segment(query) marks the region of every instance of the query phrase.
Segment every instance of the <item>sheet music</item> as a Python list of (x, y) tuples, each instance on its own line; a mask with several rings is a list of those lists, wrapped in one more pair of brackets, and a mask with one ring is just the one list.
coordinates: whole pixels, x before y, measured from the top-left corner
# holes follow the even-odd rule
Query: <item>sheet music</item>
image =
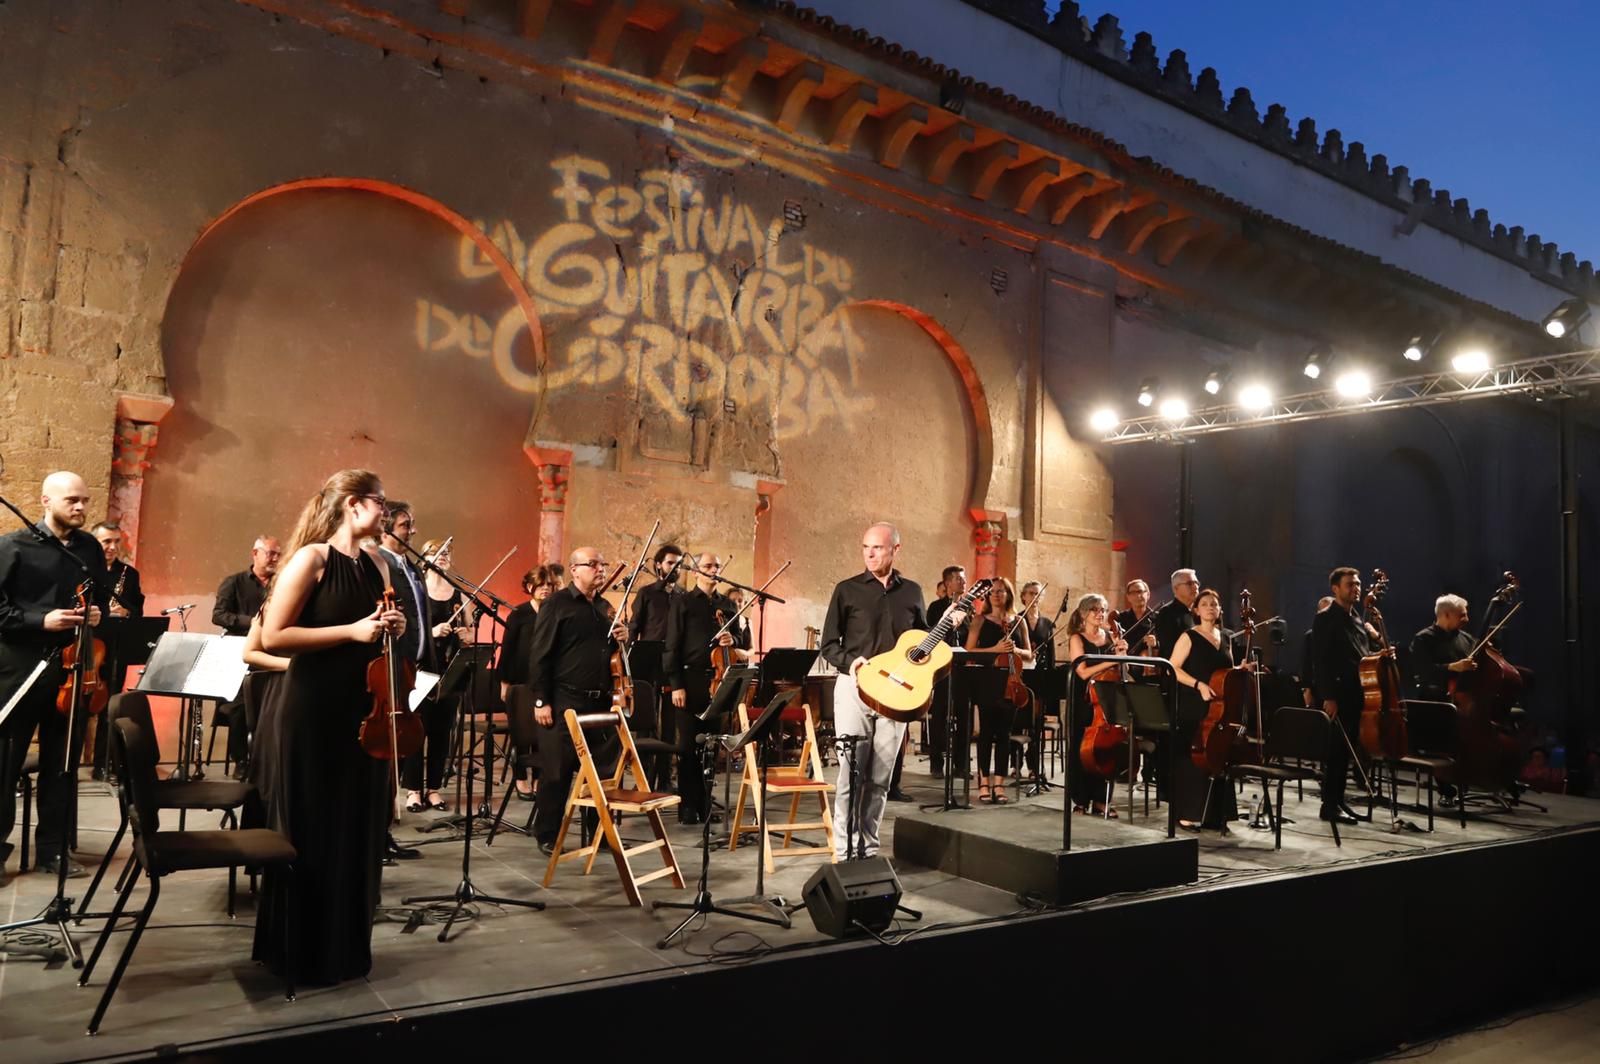
[(236, 698), (248, 669), (242, 657), (248, 637), (223, 635), (207, 641), (201, 650), (185, 682), (185, 689), (203, 697), (221, 698), (226, 701)]
[(427, 698), (437, 685), (440, 679), (440, 675), (419, 669), (416, 673), (414, 686), (408, 699), (410, 709), (414, 711), (419, 709), (423, 701)]

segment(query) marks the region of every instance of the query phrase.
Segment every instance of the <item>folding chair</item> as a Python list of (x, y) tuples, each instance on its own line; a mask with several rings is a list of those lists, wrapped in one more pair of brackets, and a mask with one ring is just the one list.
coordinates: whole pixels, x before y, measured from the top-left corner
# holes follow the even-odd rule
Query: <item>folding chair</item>
[[(761, 834), (764, 867), (769, 874), (774, 872), (774, 857), (831, 856), (834, 851), (834, 833), (829, 797), (835, 787), (825, 779), (816, 732), (815, 712), (811, 706), (802, 703), (804, 737), (798, 764), (767, 766), (764, 789), (757, 745), (754, 741), (744, 747), (744, 766), (727, 846), (730, 852), (737, 849), (741, 835), (748, 833)], [(764, 791), (766, 796), (792, 796), (787, 822), (767, 821), (765, 835), (760, 828)], [(819, 819), (803, 821), (798, 820), (800, 804), (805, 795), (815, 795), (819, 803)], [(826, 845), (815, 846), (795, 845), (792, 838), (796, 832), (823, 830)], [(747, 707), (743, 701), (738, 704), (737, 712), (741, 733), (748, 731), (752, 721)], [(771, 842), (771, 833), (783, 832), (783, 845), (774, 851)], [(748, 799), (755, 819), (743, 820)], [(791, 689), (776, 695), (778, 699), (794, 698), (795, 692)]]

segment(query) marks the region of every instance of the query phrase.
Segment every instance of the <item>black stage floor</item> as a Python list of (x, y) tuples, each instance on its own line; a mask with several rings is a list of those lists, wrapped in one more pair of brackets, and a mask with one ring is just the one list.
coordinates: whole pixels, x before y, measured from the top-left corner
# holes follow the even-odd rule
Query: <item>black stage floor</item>
[[(1075, 817), (1073, 854), (1060, 855), (1060, 791), (1021, 800), (1013, 787), (1010, 805), (937, 813), (891, 803), (884, 848), (893, 847), (908, 902), (926, 914), (893, 948), (869, 941), (834, 942), (815, 932), (802, 910), (790, 931), (716, 917), (673, 949), (654, 948), (677, 916), (629, 907), (604, 856), (590, 878), (568, 863), (548, 891), (538, 887), (546, 864), (530, 840), (510, 834), (472, 848), (472, 877), (481, 892), (546, 901), (544, 913), (479, 904), (477, 917), (441, 944), (432, 929), (381, 921), (374, 931), (374, 969), (368, 979), (283, 1000), (279, 983), (249, 961), (252, 903), (242, 895), (237, 921), (225, 917), (225, 876), (201, 873), (172, 877), (97, 1038), (83, 1030), (116, 956), (109, 950), (89, 987), (78, 989), (73, 970), (14, 953), (0, 963), (0, 1031), (6, 1061), (53, 1061), (140, 1056), (281, 1057), (284, 1052), (551, 1046), (540, 1034), (552, 1024), (592, 1047), (631, 1044), (649, 1024), (677, 1022), (683, 1040), (701, 1037), (680, 1022), (702, 1011), (712, 1032), (832, 1031), (840, 981), (877, 1000), (872, 1015), (906, 1015), (893, 1029), (901, 1048), (949, 1046), (943, 1022), (977, 1034), (986, 1001), (1008, 1010), (1011, 1045), (1061, 1045), (1058, 1025), (1084, 1020), (1074, 1045), (1111, 1049), (1136, 1036), (1151, 1050), (1191, 1026), (1208, 1044), (1280, 1059), (1346, 1059), (1566, 988), (1582, 975), (1551, 959), (1551, 934), (1591, 956), (1600, 918), (1590, 900), (1600, 861), (1600, 803), (1547, 795), (1548, 814), (1526, 809), (1475, 814), (1466, 828), (1442, 818), (1433, 834), (1390, 833), (1385, 822), (1346, 828), (1340, 849), (1315, 817), (1316, 795), (1290, 799), (1281, 852), (1263, 830), (1165, 839), (1165, 808), (1129, 819), (1125, 791), (1116, 822)], [(452, 890), (460, 877), (460, 842), (423, 845), (424, 858), (386, 870), (384, 900)], [(102, 784), (84, 783), (80, 860), (95, 861), (116, 822), (113, 800)], [(753, 892), (756, 850), (712, 853), (711, 890), (721, 899)], [(0, 921), (31, 915), (47, 900), (55, 880), (33, 872), (0, 889)], [(796, 901), (818, 858), (782, 860), (767, 890)], [(1144, 851), (1158, 855), (1153, 880), (1123, 866), (1105, 874), (1084, 863)], [(698, 870), (698, 830), (675, 828), (674, 842), (690, 882)], [(907, 786), (921, 801), (937, 801), (939, 785), (909, 764)], [(660, 880), (643, 888), (647, 898), (690, 900)], [(1232, 1016), (1229, 1036), (1206, 1030), (1213, 1014)], [(1531, 914), (1545, 914), (1554, 926), (1533, 941)], [(948, 994), (960, 1007), (947, 1019), (932, 1008)], [(422, 817), (408, 817), (398, 835), (413, 842)]]

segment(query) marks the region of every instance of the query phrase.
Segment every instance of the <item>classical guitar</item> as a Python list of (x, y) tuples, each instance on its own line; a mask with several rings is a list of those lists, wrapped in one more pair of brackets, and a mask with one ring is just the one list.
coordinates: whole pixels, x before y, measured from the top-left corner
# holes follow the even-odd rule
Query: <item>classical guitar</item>
[(944, 640), (954, 626), (949, 617), (958, 610), (967, 612), (975, 600), (989, 592), (990, 580), (979, 580), (953, 604), (931, 631), (909, 630), (900, 636), (894, 648), (871, 658), (856, 673), (857, 688), (862, 701), (884, 716), (900, 722), (915, 720), (927, 709), (932, 699), (934, 685), (950, 667), (954, 652)]

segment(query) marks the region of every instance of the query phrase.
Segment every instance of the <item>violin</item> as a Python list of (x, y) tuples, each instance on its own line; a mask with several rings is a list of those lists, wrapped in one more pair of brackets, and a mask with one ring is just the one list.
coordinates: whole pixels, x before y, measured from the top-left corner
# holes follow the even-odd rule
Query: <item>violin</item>
[(1400, 698), (1400, 676), (1395, 651), (1388, 638), (1383, 617), (1378, 605), (1387, 589), (1388, 579), (1384, 570), (1376, 569), (1373, 575), (1373, 582), (1363, 601), (1365, 617), (1379, 632), (1379, 652), (1359, 659), (1358, 671), (1364, 699), (1359, 728), (1359, 737), (1363, 748), (1369, 756), (1398, 762), (1409, 753), (1406, 719)]
[[(367, 690), (373, 697), (371, 710), (361, 723), (358, 734), (360, 746), (370, 757), (392, 762), (396, 793), (399, 789), (399, 768), (401, 759), (420, 751), (424, 736), (424, 726), (420, 716), (410, 708), (409, 697), (415, 682), (416, 666), (398, 653), (393, 632), (384, 631), (382, 653), (369, 663), (366, 671)], [(384, 612), (400, 608), (393, 588), (386, 588), (377, 605)]]
[[(1259, 695), (1254, 668), (1248, 663), (1214, 671), (1207, 683), (1214, 695), (1206, 715), (1196, 729), (1190, 751), (1192, 762), (1210, 777), (1215, 778), (1226, 774), (1229, 765), (1250, 761), (1260, 754), (1261, 736), (1259, 732)], [(1241, 591), (1240, 621), (1246, 639), (1245, 660), (1249, 662), (1256, 614), (1251, 604), (1251, 593), (1246, 589)], [(1258, 734), (1252, 738), (1245, 719), (1251, 707), (1257, 710)]]
[(78, 625), (74, 641), (62, 650), (61, 664), (65, 674), (56, 697), (56, 708), (62, 715), (71, 715), (77, 697), (81, 695), (81, 707), (88, 715), (97, 715), (105, 710), (110, 697), (108, 688), (100, 675), (107, 653), (105, 642), (95, 637), (88, 620), (91, 604), (89, 600), (90, 582), (86, 580), (75, 591), (75, 609), (84, 618)]
[[(713, 672), (711, 686), (713, 691), (719, 687), (728, 668), (733, 662), (735, 649), (731, 646), (723, 646), (720, 641), (711, 648), (710, 658)], [(719, 628), (726, 626), (728, 622), (723, 610), (719, 608), (714, 611), (715, 621)]]
[(1508, 722), (1510, 710), (1527, 684), (1522, 670), (1508, 662), (1491, 641), (1521, 605), (1512, 605), (1521, 587), (1516, 575), (1508, 570), (1485, 612), (1485, 625), (1494, 604), (1511, 605), (1510, 611), (1481, 637), (1470, 656), (1477, 666), (1473, 671), (1449, 674), (1448, 687), (1450, 700), (1457, 708), (1458, 744), (1455, 770), (1459, 784), (1503, 790), (1511, 789), (1517, 780), (1519, 748)]
[[(1087, 681), (1092, 714), (1091, 722), (1085, 730), (1079, 746), (1080, 763), (1090, 774), (1115, 779), (1128, 765), (1130, 745), (1128, 729), (1124, 726), (1110, 723), (1098, 693), (1095, 682)], [(1111, 642), (1114, 644), (1124, 636), (1116, 619), (1112, 617), (1110, 621)]]
[[(1005, 700), (1018, 709), (1027, 709), (1031, 703), (1034, 696), (1022, 678), (1022, 660), (1020, 654), (1014, 650), (1006, 655), (1008, 672), (1004, 692)], [(1015, 637), (1026, 615), (1020, 613), (1007, 636), (1015, 644)]]
[(624, 649), (619, 646), (610, 653), (610, 669), (612, 680), (612, 695), (613, 709), (628, 717), (632, 716), (634, 709), (634, 688), (629, 665), (624, 659)]

